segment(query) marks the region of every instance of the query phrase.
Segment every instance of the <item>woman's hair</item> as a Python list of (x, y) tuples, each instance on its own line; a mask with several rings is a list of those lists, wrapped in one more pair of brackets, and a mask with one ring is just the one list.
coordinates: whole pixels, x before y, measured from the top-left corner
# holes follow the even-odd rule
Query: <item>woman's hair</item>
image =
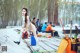
[(22, 8), (26, 11), (25, 16), (25, 23), (27, 23), (27, 18), (28, 12), (27, 8)]

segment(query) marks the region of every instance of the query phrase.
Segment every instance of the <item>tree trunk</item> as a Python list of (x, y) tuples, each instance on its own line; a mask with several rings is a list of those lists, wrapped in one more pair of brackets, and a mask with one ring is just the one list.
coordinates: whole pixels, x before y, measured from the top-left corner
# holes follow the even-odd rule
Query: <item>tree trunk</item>
[(48, 0), (48, 22), (52, 22), (56, 25), (58, 25), (58, 5), (57, 1), (59, 0)]
[(59, 0), (54, 0), (54, 24), (57, 25), (58, 25), (58, 5), (57, 1)]
[(51, 0), (48, 0), (48, 22), (52, 22), (52, 17), (50, 16), (54, 15), (50, 12), (52, 11), (51, 8)]

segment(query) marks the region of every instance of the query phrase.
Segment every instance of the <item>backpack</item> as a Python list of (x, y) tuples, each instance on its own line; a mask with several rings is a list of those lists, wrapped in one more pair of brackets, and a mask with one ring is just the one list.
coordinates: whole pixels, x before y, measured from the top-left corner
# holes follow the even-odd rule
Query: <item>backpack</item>
[(23, 33), (22, 34), (22, 39), (27, 39), (28, 38), (28, 34), (29, 33), (25, 32)]

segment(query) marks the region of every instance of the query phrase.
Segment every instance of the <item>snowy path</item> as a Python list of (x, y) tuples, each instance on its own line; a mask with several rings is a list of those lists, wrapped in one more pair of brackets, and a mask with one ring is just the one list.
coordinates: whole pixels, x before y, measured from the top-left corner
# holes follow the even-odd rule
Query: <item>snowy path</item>
[(7, 46), (7, 52), (4, 53), (30, 53), (30, 50), (27, 46), (23, 41), (22, 39), (20, 44), (21, 45), (19, 45), (13, 42), (19, 39), (18, 37), (20, 36), (13, 30), (15, 29), (10, 28), (12, 29), (0, 29), (0, 40), (1, 46)]
[[(62, 28), (59, 27), (56, 28), (55, 26), (54, 29), (56, 29), (58, 32), (61, 38), (56, 38), (56, 37), (53, 37), (53, 38), (49, 39), (48, 38), (38, 38), (39, 39), (38, 45), (36, 47), (30, 46), (30, 39), (27, 39), (25, 40), (26, 42), (24, 42), (24, 40), (21, 39), (21, 34), (18, 34), (18, 32), (15, 29), (20, 29), (20, 27), (12, 27), (12, 28), (8, 27), (6, 29), (0, 29), (0, 44), (1, 44), (1, 46), (7, 46), (7, 53), (31, 53), (31, 49), (29, 48), (29, 46), (33, 49), (33, 51), (36, 51), (36, 48), (38, 49), (39, 48), (39, 51), (40, 53), (44, 52), (44, 53), (47, 52), (48, 53), (49, 52), (49, 53), (57, 53), (55, 52), (58, 49), (58, 46), (59, 46), (61, 39), (64, 37), (64, 34), (62, 34)], [(18, 44), (14, 43), (14, 41), (20, 41), (20, 44), (18, 45)], [(29, 45), (26, 42), (28, 42), (29, 43)], [(49, 49), (51, 49), (49, 50)], [(48, 51), (48, 52), (47, 51)], [(50, 52), (49, 51), (50, 51)]]
[[(30, 48), (27, 46), (27, 44), (21, 39), (21, 34), (18, 34), (18, 32), (15, 29), (20, 29), (20, 27), (11, 27), (11, 28), (10, 27), (7, 27), (6, 29), (0, 29), (0, 43), (1, 43), (1, 46), (4, 46), (4, 45), (7, 46), (7, 53), (30, 53), (31, 51)], [(48, 48), (50, 49), (50, 51), (52, 51), (51, 53), (53, 53), (53, 51), (57, 50), (59, 45), (59, 46), (60, 40), (57, 39), (57, 38), (54, 37), (54, 38), (50, 39), (50, 40), (47, 40), (46, 38), (39, 38), (40, 41), (39, 41), (39, 43), (42, 43), (38, 45), (37, 47), (40, 47), (40, 51), (43, 51), (44, 45), (45, 47), (48, 47), (45, 49), (45, 52), (49, 51)], [(16, 43), (14, 43), (14, 41), (20, 41), (21, 42), (20, 45), (17, 45)], [(34, 50), (36, 49), (36, 47), (32, 47), (32, 48), (35, 48)], [(55, 41), (58, 40), (58, 42)], [(30, 44), (30, 41), (28, 42)], [(44, 42), (45, 40), (46, 42)], [(49, 47), (48, 45), (50, 45)], [(49, 43), (46, 43), (49, 42)], [(49, 43), (51, 43), (49, 44)], [(46, 45), (46, 44), (48, 44)], [(47, 41), (46, 40), (47, 40)], [(50, 42), (51, 41), (51, 42)], [(42, 48), (41, 48), (42, 47)], [(55, 53), (55, 52), (54, 53)]]
[(35, 46), (31, 46), (30, 43), (30, 39), (27, 39), (23, 40), (27, 43), (25, 44), (28, 44), (29, 48), (31, 48), (31, 51), (34, 53), (34, 52), (45, 53), (57, 53), (58, 47), (62, 39), (57, 37), (58, 38), (52, 37), (54, 38), (47, 38), (39, 37), (38, 40), (38, 44)]

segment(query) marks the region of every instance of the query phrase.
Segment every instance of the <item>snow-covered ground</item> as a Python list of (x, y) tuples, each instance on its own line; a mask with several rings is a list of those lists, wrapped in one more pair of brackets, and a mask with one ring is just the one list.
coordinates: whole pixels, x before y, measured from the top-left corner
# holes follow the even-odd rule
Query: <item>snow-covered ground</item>
[[(26, 43), (24, 43), (24, 42), (21, 38), (21, 33), (17, 33), (19, 32), (15, 29), (22, 29), (20, 28), (22, 27), (18, 26), (13, 27), (15, 26), (9, 26), (4, 29), (0, 29), (0, 40), (1, 46), (7, 46), (7, 52), (5, 53), (30, 53), (30, 49), (28, 48)], [(14, 41), (20, 41), (20, 42), (19, 46), (18, 44), (14, 43)]]
[[(19, 32), (15, 29), (21, 29), (21, 27), (19, 26), (14, 26), (16, 27), (12, 26), (13, 27), (9, 26), (4, 29), (0, 29), (0, 43), (1, 45), (0, 46), (7, 46), (7, 52), (5, 53), (31, 53), (30, 50), (27, 45), (21, 38), (21, 33), (17, 33)], [(57, 26), (52, 28), (55, 29), (57, 31), (58, 31), (60, 37), (63, 38), (64, 36), (64, 34), (62, 32), (62, 27)], [(20, 41), (20, 42), (19, 46), (18, 44), (14, 43), (14, 41)], [(57, 45), (60, 45), (58, 44), (57, 43), (56, 41), (56, 44)], [(54, 36), (54, 38), (55, 38), (55, 37)]]
[[(0, 42), (1, 46), (7, 46), (7, 52), (5, 53), (30, 53), (30, 50), (21, 38), (20, 34), (17, 33), (14, 28), (8, 28), (6, 29), (0, 29)], [(20, 44), (19, 45), (13, 42), (15, 41), (20, 41)]]

